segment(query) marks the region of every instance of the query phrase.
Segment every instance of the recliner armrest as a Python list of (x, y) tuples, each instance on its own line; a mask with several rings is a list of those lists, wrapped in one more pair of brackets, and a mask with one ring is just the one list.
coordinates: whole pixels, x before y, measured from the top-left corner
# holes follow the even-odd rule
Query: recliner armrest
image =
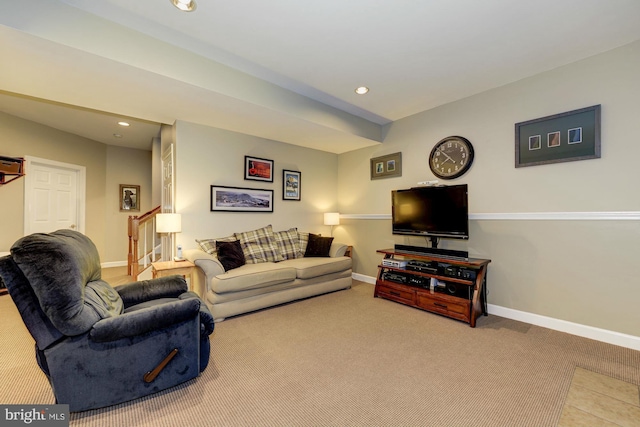
[(176, 298), (188, 290), (188, 286), (183, 276), (168, 276), (160, 278), (149, 280), (140, 281), (118, 286), (114, 288), (118, 293), (122, 299), (126, 308), (144, 302), (160, 298)]
[(95, 323), (89, 333), (90, 339), (96, 342), (106, 342), (139, 335), (160, 330), (179, 323), (192, 319), (200, 314), (201, 299), (189, 298), (188, 299), (178, 300), (157, 305), (134, 311), (117, 316), (103, 319)]

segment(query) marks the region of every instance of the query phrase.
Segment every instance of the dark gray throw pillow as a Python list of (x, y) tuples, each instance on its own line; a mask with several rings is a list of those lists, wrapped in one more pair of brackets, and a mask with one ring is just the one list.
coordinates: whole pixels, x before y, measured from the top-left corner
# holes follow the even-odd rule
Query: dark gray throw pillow
[(324, 237), (317, 235), (309, 233), (309, 239), (305, 253), (304, 257), (329, 257), (331, 245), (334, 238), (332, 237)]
[(228, 271), (240, 267), (246, 263), (244, 254), (240, 242), (236, 240), (231, 242), (224, 242), (216, 241), (216, 247), (218, 260), (220, 261), (226, 271)]

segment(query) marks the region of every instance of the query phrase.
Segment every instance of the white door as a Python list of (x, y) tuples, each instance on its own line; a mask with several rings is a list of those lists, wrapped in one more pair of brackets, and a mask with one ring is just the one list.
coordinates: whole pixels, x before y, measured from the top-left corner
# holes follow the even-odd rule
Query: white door
[(46, 233), (61, 229), (74, 229), (84, 233), (85, 187), (85, 167), (31, 157), (27, 156), (25, 168), (25, 222), (25, 235), (41, 232)]
[[(174, 168), (175, 162), (173, 144), (170, 144), (162, 155), (162, 168), (163, 172), (162, 179), (162, 188), (161, 213), (174, 213), (174, 199), (175, 179)], [(162, 234), (161, 239), (161, 255), (163, 260), (171, 260), (174, 255), (174, 247), (173, 236), (169, 234)]]

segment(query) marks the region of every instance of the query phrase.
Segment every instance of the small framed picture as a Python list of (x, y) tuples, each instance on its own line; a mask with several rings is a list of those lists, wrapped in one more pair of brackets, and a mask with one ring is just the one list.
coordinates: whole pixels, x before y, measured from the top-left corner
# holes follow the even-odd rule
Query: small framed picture
[(601, 158), (601, 105), (592, 106), (526, 121), (515, 124), (515, 164), (516, 168)]
[(391, 154), (370, 159), (370, 180), (385, 178), (398, 177), (402, 176), (402, 159), (401, 152)]
[(283, 200), (290, 200), (301, 201), (301, 172), (297, 171), (283, 170)]
[(245, 180), (251, 180), (260, 181), (273, 182), (273, 171), (274, 161), (272, 160), (248, 156), (245, 156), (244, 169), (245, 176), (244, 177)]
[(539, 135), (529, 136), (529, 150), (537, 150), (541, 149), (541, 136)]
[(547, 134), (547, 146), (550, 147), (559, 147), (560, 145), (560, 133), (561, 132), (557, 131), (556, 132), (552, 132)]
[(140, 211), (140, 206), (139, 202), (140, 194), (140, 185), (132, 185), (120, 184), (119, 189), (120, 211)]

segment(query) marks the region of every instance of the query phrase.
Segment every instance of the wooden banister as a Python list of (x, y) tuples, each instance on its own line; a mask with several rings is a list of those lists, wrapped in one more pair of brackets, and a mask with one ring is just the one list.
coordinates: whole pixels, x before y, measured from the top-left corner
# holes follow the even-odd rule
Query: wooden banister
[[(135, 280), (140, 272), (140, 264), (145, 268), (152, 262), (156, 262), (157, 257), (158, 238), (156, 232), (156, 227), (155, 216), (161, 212), (161, 207), (159, 206), (140, 216), (128, 216), (128, 238), (129, 244), (127, 262), (127, 274), (131, 276)], [(139, 243), (142, 239), (142, 244)]]

